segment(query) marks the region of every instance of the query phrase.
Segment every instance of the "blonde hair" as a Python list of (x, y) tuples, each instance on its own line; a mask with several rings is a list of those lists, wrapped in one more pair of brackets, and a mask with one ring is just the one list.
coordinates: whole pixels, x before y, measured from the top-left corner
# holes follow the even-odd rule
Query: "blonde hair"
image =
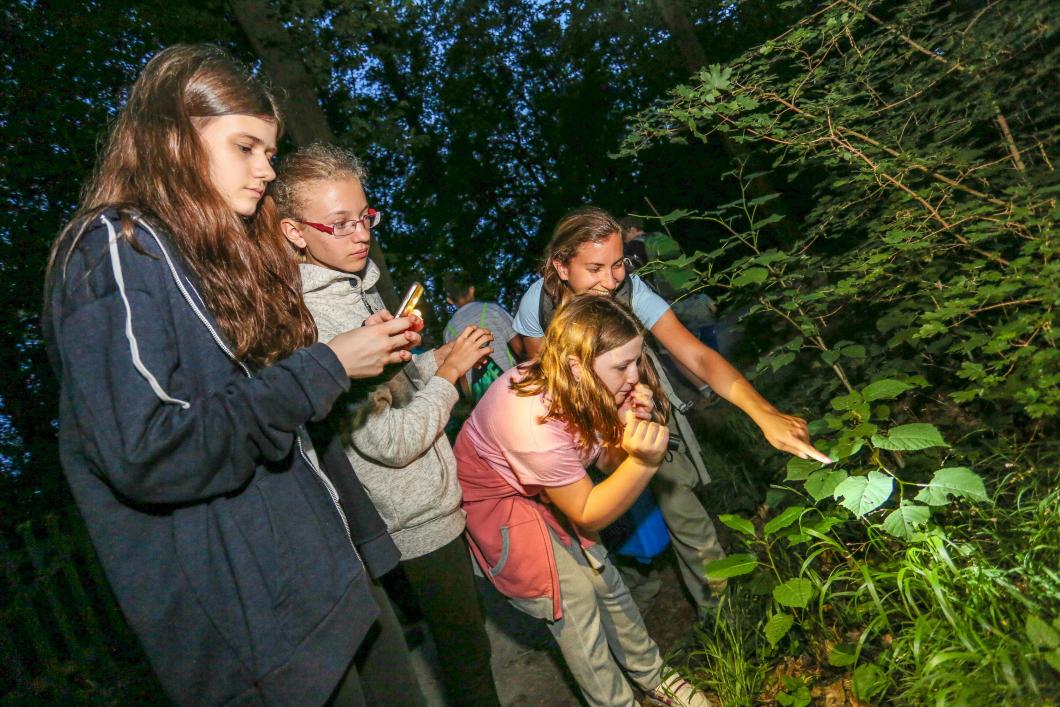
[(299, 149), (285, 157), (277, 169), (277, 175), (269, 189), (269, 195), (274, 202), (281, 218), (299, 218), (306, 205), (306, 187), (311, 184), (331, 182), (344, 179), (356, 179), (363, 186), (366, 174), (361, 162), (353, 152), (345, 148), (321, 142), (316, 142)]
[[(541, 421), (555, 419), (563, 421), (569, 431), (577, 437), (579, 446), (587, 453), (595, 444), (598, 437), (608, 445), (619, 445), (624, 425), (619, 417), (613, 394), (598, 377), (593, 367), (596, 358), (645, 334), (643, 327), (629, 309), (611, 298), (592, 294), (583, 294), (575, 297), (556, 312), (545, 333), (543, 345), (538, 358), (523, 366), (524, 376), (520, 381), (512, 383), (512, 389), (522, 396), (543, 395), (549, 411)], [(665, 422), (669, 413), (669, 404), (659, 387), (657, 374), (643, 349), (638, 362), (641, 380), (652, 389), (655, 401), (656, 421)], [(575, 378), (569, 363), (571, 357), (580, 365), (581, 375)]]

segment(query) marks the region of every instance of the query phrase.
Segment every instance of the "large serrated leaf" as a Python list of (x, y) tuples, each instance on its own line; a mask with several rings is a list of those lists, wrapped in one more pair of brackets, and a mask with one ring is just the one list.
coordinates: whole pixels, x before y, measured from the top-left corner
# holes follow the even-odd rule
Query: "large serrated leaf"
[(914, 387), (910, 384), (901, 381), (890, 379), (884, 379), (873, 382), (862, 391), (862, 396), (866, 402), (870, 402), (880, 400), (888, 400), (896, 398), (902, 393)]
[(845, 471), (824, 469), (813, 473), (807, 478), (804, 485), (806, 490), (811, 496), (815, 502), (819, 502), (825, 498), (831, 497), (836, 487), (849, 477)]
[(708, 580), (720, 580), (747, 574), (754, 571), (759, 564), (755, 556), (748, 553), (740, 553), (718, 560), (710, 561), (705, 564), (705, 572)]
[(948, 447), (935, 425), (924, 423), (912, 423), (893, 427), (887, 435), (873, 435), (871, 439), (873, 445), (882, 449), (900, 451), (912, 451), (935, 447)]
[(822, 464), (816, 460), (808, 459), (803, 459), (796, 457), (791, 457), (788, 461), (786, 467), (787, 473), (784, 481), (798, 481), (807, 479), (812, 472), (822, 468)]
[(728, 527), (738, 532), (754, 537), (755, 535), (755, 529), (752, 522), (739, 516), (731, 514), (722, 514), (718, 516), (718, 520)]
[(937, 471), (928, 485), (917, 494), (915, 500), (934, 506), (947, 505), (950, 496), (982, 502), (989, 501), (982, 478), (973, 471), (965, 467), (947, 467)]
[(930, 517), (930, 510), (928, 506), (913, 504), (903, 500), (900, 506), (889, 514), (882, 525), (883, 529), (893, 536), (904, 539), (910, 538), (917, 527), (924, 525)]
[(793, 578), (774, 588), (772, 593), (775, 600), (783, 606), (794, 608), (804, 608), (808, 605), (814, 594), (814, 587), (810, 580), (803, 578)]
[(763, 530), (764, 534), (768, 536), (794, 523), (807, 508), (799, 506), (793, 506), (785, 509), (779, 514), (764, 525)]
[(872, 469), (866, 477), (857, 476), (849, 477), (838, 485), (833, 492), (833, 497), (858, 517), (862, 517), (880, 506), (888, 500), (893, 490), (893, 478), (878, 471)]
[(771, 647), (775, 647), (780, 640), (785, 636), (794, 624), (794, 618), (787, 614), (779, 613), (772, 616), (767, 622), (764, 628), (765, 636)]

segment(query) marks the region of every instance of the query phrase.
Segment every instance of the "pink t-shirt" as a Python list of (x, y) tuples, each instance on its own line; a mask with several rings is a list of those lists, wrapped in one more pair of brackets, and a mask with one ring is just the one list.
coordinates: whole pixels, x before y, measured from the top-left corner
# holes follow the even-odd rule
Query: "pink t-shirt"
[(537, 495), (543, 487), (566, 486), (586, 476), (586, 468), (599, 453), (599, 445), (594, 446), (589, 455), (582, 455), (574, 435), (568, 432), (564, 423), (554, 419), (539, 421), (547, 412), (542, 395), (522, 396), (510, 389), (511, 381), (523, 378), (519, 366), (509, 370), (496, 380), (475, 407), (463, 430), (483, 460), (520, 493), (527, 496)]

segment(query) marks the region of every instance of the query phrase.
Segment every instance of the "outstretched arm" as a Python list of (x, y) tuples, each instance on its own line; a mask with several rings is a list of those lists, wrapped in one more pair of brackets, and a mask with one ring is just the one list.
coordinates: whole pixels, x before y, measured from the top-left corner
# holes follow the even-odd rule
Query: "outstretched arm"
[(831, 463), (830, 459), (814, 447), (809, 438), (806, 421), (801, 418), (782, 413), (757, 392), (747, 379), (721, 355), (701, 342), (681, 324), (672, 310), (667, 310), (652, 327), (651, 332), (673, 357), (698, 377), (708, 383), (715, 392), (745, 412), (759, 427), (768, 442), (776, 448), (804, 459), (811, 458), (824, 463)]

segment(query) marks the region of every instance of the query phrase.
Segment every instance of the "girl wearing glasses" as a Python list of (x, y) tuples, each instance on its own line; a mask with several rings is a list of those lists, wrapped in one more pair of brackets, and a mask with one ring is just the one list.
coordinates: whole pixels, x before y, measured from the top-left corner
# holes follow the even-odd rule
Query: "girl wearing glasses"
[[(639, 705), (626, 675), (644, 691), (652, 704), (707, 706), (706, 698), (664, 667), (657, 645), (648, 635), (636, 605), (595, 534), (628, 510), (655, 474), (668, 448), (667, 400), (659, 394), (657, 377), (644, 355), (644, 330), (630, 311), (610, 298), (583, 296), (573, 298), (552, 318), (537, 359), (507, 371), (484, 395), (461, 430), (455, 446), (471, 548), (484, 575), (521, 611), (545, 620), (588, 704), (600, 707)], [(610, 475), (596, 486), (585, 472), (591, 463)]]
[[(354, 470), (382, 515), (401, 553), (401, 563), (437, 645), (447, 694), (452, 704), (499, 705), (490, 669), (490, 648), (463, 532), (464, 517), (454, 455), (443, 431), (458, 396), (456, 385), (468, 370), (492, 351), (490, 330), (469, 326), (449, 345), (415, 356), (411, 364), (364, 395), (348, 395), (329, 420), (339, 432)], [(377, 265), (368, 258), (372, 228), (378, 225), (382, 216), (368, 205), (363, 186), (364, 172), (358, 159), (345, 149), (317, 143), (285, 157), (272, 191), (281, 216), (280, 229), (299, 255), (303, 294), (322, 338), (347, 327), (391, 320), (375, 287), (380, 274)]]
[(396, 564), (397, 550), (335, 440), (308, 437), (306, 423), (323, 418), (352, 379), (377, 375), (385, 365), (410, 359), (406, 348), (419, 340), (407, 318), (343, 332), (317, 343), (313, 321), (295, 287), (297, 272), (276, 233), (279, 219), (261, 195), (275, 176), (271, 163), (283, 123), (271, 94), (243, 67), (215, 47), (175, 46), (152, 58), (130, 90), (75, 217), (56, 240), (49, 263), (43, 321), (49, 356), (60, 381), (60, 452), (65, 474), (116, 597), (169, 697), (177, 704), (281, 703), (321, 704), (333, 698), (363, 705), (362, 681), (383, 703), (418, 703), (405, 643), (384, 644), (378, 628), (398, 625), (367, 573), (380, 576)]

